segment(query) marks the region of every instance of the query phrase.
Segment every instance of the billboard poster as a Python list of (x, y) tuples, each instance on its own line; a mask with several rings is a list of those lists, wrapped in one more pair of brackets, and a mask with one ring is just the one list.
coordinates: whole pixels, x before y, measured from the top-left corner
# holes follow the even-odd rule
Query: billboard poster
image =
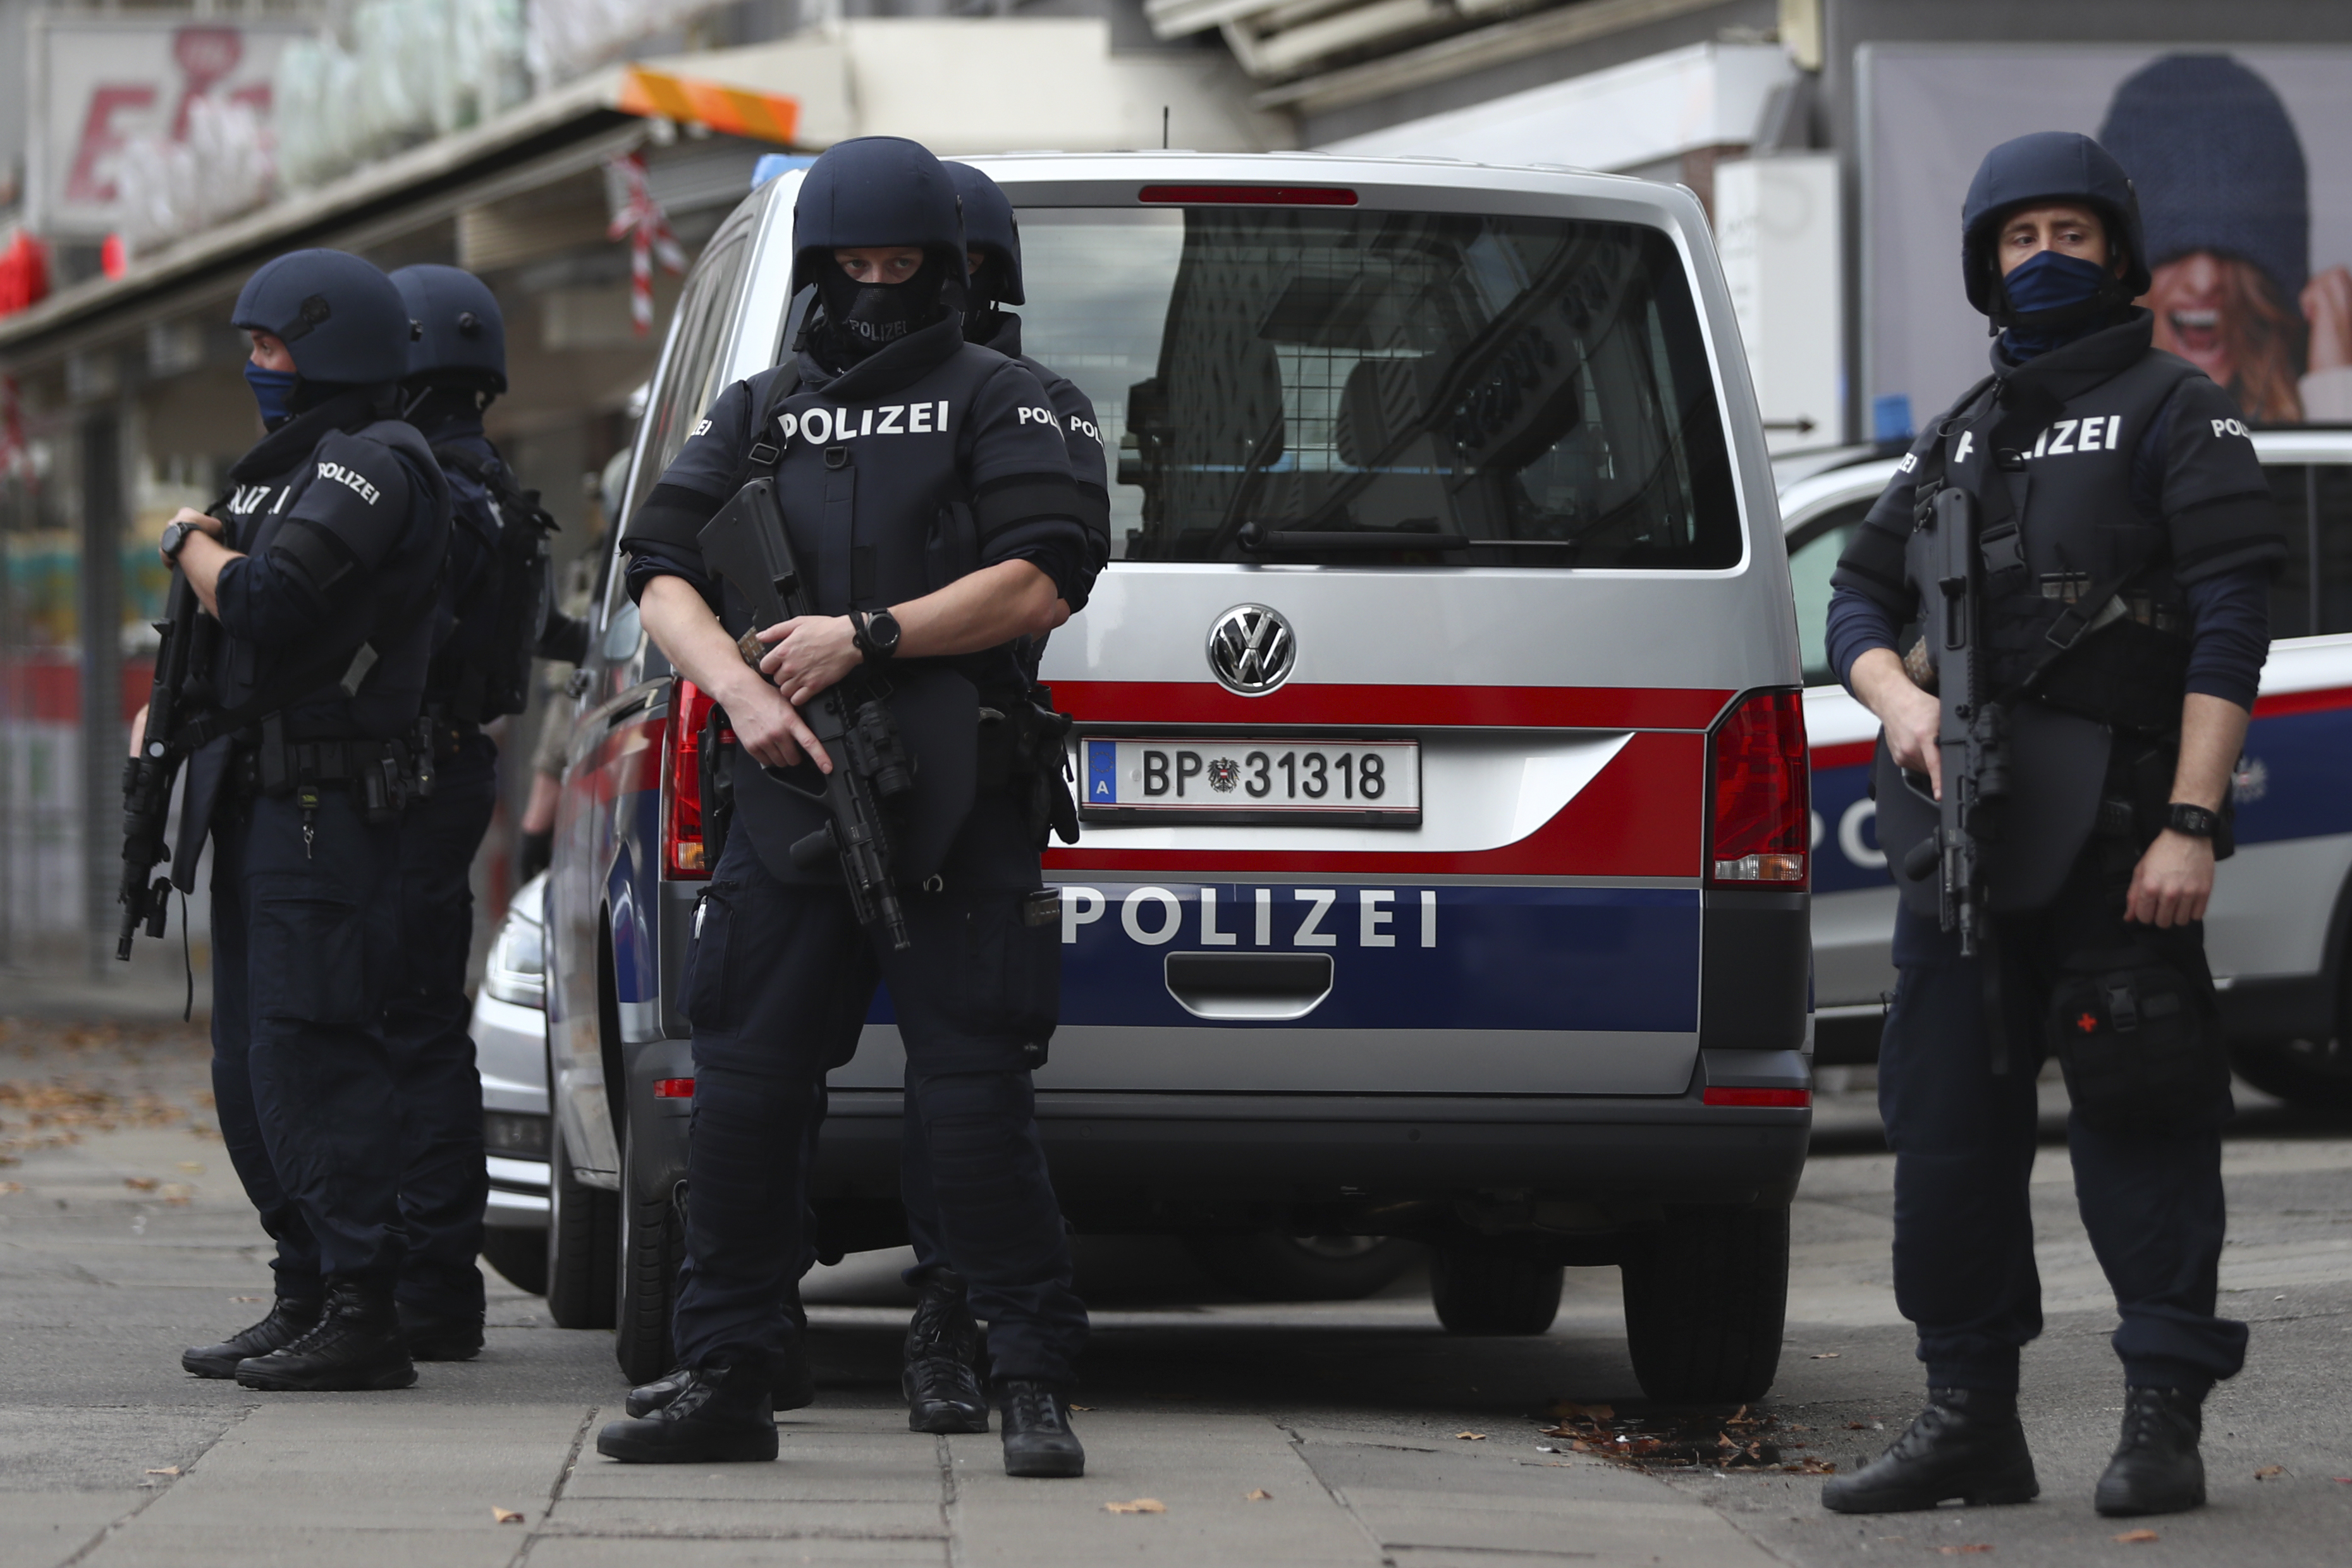
[(317, 22), (303, 17), (194, 17), (185, 13), (113, 17), (51, 10), (37, 13), (24, 63), (29, 114), (26, 195), (28, 226), (46, 237), (72, 240), (99, 240), (123, 226), (124, 159), (134, 148), (184, 145), (213, 107), (238, 108), (268, 121), (273, 70), (286, 43), (316, 35)]
[(1869, 45), (1857, 53), (1862, 121), (1864, 434), (1885, 433), (1894, 398), (1906, 399), (1912, 422), (1925, 422), (1989, 371), (1987, 325), (1962, 297), (1958, 219), (1965, 193), (1981, 156), (1998, 142), (2032, 131), (2074, 131), (2097, 137), (2126, 169), (2138, 193), (2156, 282), (2140, 302), (2157, 314), (2156, 346), (2183, 355), (2234, 393), (2251, 420), (2270, 425), (2352, 422), (2352, 49), (2339, 47)]

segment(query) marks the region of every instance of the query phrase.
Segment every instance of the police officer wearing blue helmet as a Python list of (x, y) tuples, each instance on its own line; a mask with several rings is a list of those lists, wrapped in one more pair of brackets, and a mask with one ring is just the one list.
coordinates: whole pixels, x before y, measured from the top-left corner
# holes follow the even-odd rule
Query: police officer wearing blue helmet
[(420, 1360), (470, 1360), (483, 1346), (484, 1294), (478, 1256), (487, 1188), (480, 1085), (471, 1040), (466, 982), (472, 931), (471, 863), (490, 823), (497, 798), (497, 746), (481, 726), (528, 706), (534, 656), (544, 649), (579, 659), (584, 628), (553, 615), (546, 535), (555, 526), (532, 491), (523, 490), (483, 431), (483, 411), (508, 387), (502, 317), (494, 295), (478, 277), (454, 267), (419, 264), (393, 273), (411, 324), (402, 411), (426, 439), (452, 495), (453, 523), (441, 591), (441, 639), (426, 669), (424, 702), (435, 780), (430, 796), (411, 803), (400, 826), (402, 970), (392, 989), (386, 1020), (402, 1126), (400, 1201), (407, 1247), (396, 1295), (410, 1354)]
[[(2040, 1489), (2018, 1415), (2020, 1351), (2042, 1328), (2028, 1183), (2035, 1155), (2037, 1069), (2056, 1053), (2070, 1087), (2069, 1142), (2081, 1215), (2117, 1300), (2125, 1402), (2121, 1440), (2095, 1495), (2111, 1516), (2179, 1511), (2204, 1502), (2200, 1408), (2211, 1385), (2241, 1369), (2248, 1331), (2215, 1310), (2225, 1216), (2218, 1132), (2231, 1110), (2228, 1071), (2200, 923), (2229, 837), (2229, 794), (2267, 644), (2267, 582), (2284, 552), (2268, 487), (2231, 396), (2185, 360), (2153, 349), (2147, 262), (2134, 192), (2122, 166), (2089, 137), (2052, 132), (2011, 140), (1988, 154), (1966, 198), (1962, 258), (1968, 295), (1998, 333), (1990, 375), (1925, 431), (1840, 561), (1829, 615), (1832, 662), (1884, 725), (1874, 784), (1880, 839), (1903, 894), (1893, 952), (1900, 974), (1880, 1047), (1880, 1106), (1896, 1159), (1894, 1265), (1898, 1307), (1917, 1327), (1927, 1407), (1884, 1457), (1824, 1488), (1826, 1507), (1855, 1514), (2031, 1500)], [(1937, 690), (1970, 679), (1983, 710), (1960, 715), (1974, 735), (2006, 735), (2007, 789), (1976, 767), (1983, 893), (1990, 914), (1973, 954), (1939, 915), (1939, 798), (1960, 787)], [(1900, 653), (1899, 629), (1971, 579), (1981, 584), (1980, 613)], [(1973, 515), (1975, 563), (1938, 563), (1942, 535)]]
[[(646, 1415), (605, 1426), (598, 1451), (624, 1461), (680, 1462), (774, 1458), (772, 1381), (795, 1327), (785, 1308), (803, 1249), (803, 1152), (827, 1069), (849, 1058), (877, 983), (888, 984), (934, 1176), (942, 1246), (987, 1321), (1008, 1473), (1074, 1477), (1084, 1469), (1066, 1401), (1087, 1324), (1034, 1121), (1029, 1068), (1058, 1014), (1059, 916), (1042, 886), (1030, 762), (1009, 746), (1004, 720), (1027, 696), (1016, 645), (1055, 625), (1060, 605), (1083, 602), (1094, 572), (1065, 442), (1035, 377), (1013, 360), (964, 340), (966, 237), (953, 184), (919, 144), (877, 136), (835, 146), (805, 175), (795, 207), (794, 286), (815, 293), (786, 363), (729, 388), (635, 514), (622, 542), (646, 627), (680, 673), (719, 700), (733, 735), (734, 822), (698, 916), (686, 978), (697, 1075), (686, 1191), (688, 1252), (673, 1335), (687, 1372)], [(910, 947), (859, 925), (835, 864), (796, 861), (790, 850), (826, 821), (776, 774), (834, 766), (796, 708), (862, 665), (885, 673), (915, 766), (918, 802), (897, 867)], [(705, 569), (698, 534), (749, 480), (772, 477), (818, 613), (772, 626), (754, 626), (747, 603)], [(768, 648), (755, 669), (738, 648), (747, 632)]]
[(399, 820), (431, 774), (415, 742), (450, 517), (447, 488), (422, 437), (398, 416), (410, 328), (398, 289), (373, 265), (346, 253), (309, 249), (269, 261), (245, 285), (231, 320), (253, 343), (246, 374), (268, 433), (228, 471), (235, 487), (220, 519), (183, 509), (163, 532), (162, 555), (183, 572), (216, 627), (208, 705), (193, 722), (203, 743), (189, 759), (173, 880), (186, 890), (207, 836), (214, 845), (214, 1085), (224, 1140), (247, 1193), (277, 1245), (275, 1305), (258, 1324), (183, 1357), (188, 1372), (269, 1390), (391, 1389), (415, 1382), (393, 1302), (404, 1247), (396, 1196), (400, 1163), (384, 1009), (399, 943)]

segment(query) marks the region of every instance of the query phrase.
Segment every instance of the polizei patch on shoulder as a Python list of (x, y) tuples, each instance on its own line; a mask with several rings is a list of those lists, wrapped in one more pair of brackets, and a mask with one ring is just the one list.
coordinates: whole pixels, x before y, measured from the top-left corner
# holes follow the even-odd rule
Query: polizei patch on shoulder
[(381, 493), (377, 487), (358, 473), (340, 464), (321, 460), (317, 467), (320, 478), (332, 480), (349, 488), (369, 505), (373, 506), (379, 501)]

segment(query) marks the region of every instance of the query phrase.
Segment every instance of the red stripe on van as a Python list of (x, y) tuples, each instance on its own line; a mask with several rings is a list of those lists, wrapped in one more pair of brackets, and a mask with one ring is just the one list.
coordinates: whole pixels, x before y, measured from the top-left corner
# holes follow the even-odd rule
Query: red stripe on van
[(1109, 851), (1080, 847), (1050, 849), (1045, 859), (1047, 872), (1291, 872), (1302, 875), (1349, 873), (1591, 876), (1695, 878), (1701, 872), (1701, 828), (1705, 809), (1706, 738), (1697, 733), (1643, 732), (1631, 736), (1607, 767), (1546, 825), (1526, 838), (1491, 850), (1443, 853), (1359, 851), (1343, 852)]
[(1613, 688), (1370, 685), (1293, 683), (1262, 697), (1244, 698), (1209, 682), (1128, 682), (1063, 680), (1052, 684), (1056, 706), (1083, 722), (1182, 723), (1232, 725), (1409, 725), (1429, 727), (1479, 726), (1705, 731), (1735, 695), (1730, 689)]
[(2352, 688), (2336, 688), (2324, 689), (2259, 696), (2253, 710), (2253, 718), (2267, 718), (2339, 710), (2352, 706)]
[(1813, 747), (1810, 751), (1811, 765), (1815, 771), (1865, 764), (1872, 761), (1876, 743), (1874, 740)]

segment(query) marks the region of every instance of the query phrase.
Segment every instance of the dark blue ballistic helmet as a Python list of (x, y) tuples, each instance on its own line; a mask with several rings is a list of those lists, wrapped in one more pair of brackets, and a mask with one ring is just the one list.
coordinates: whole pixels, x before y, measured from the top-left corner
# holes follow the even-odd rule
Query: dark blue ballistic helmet
[(938, 159), (920, 144), (900, 137), (861, 137), (837, 143), (819, 157), (805, 174), (794, 205), (794, 291), (817, 280), (817, 267), (830, 264), (831, 253), (843, 247), (916, 246), (951, 260), (953, 276), (961, 278), (966, 267), (963, 222), (954, 184)]
[(418, 264), (397, 270), (390, 276), (402, 295), (412, 325), (405, 375), (413, 382), (475, 387), (503, 395), (508, 386), (502, 316), (495, 296), (479, 278), (457, 267)]
[(1999, 145), (1987, 153), (1969, 190), (1963, 208), (1963, 275), (1969, 304), (1990, 317), (2002, 308), (1997, 287), (2001, 274), (1993, 252), (1999, 223), (2012, 211), (2028, 205), (2077, 203), (2097, 211), (2106, 227), (2111, 247), (2124, 255), (2126, 266), (2119, 285), (2126, 300), (2146, 293), (2151, 281), (2136, 193), (2122, 165), (2095, 141), (2080, 133), (2050, 132), (2027, 134)]
[(993, 297), (1003, 304), (1025, 304), (1017, 221), (1012, 204), (1000, 186), (983, 172), (966, 164), (950, 161), (944, 164), (961, 202), (967, 248), (982, 253), (985, 262), (994, 262)]
[(411, 319), (399, 289), (379, 268), (359, 257), (330, 249), (308, 249), (282, 255), (263, 265), (247, 282), (236, 303), (230, 322), (240, 330), (266, 331), (285, 342), (303, 380), (312, 384), (368, 385), (399, 381), (407, 369)]

